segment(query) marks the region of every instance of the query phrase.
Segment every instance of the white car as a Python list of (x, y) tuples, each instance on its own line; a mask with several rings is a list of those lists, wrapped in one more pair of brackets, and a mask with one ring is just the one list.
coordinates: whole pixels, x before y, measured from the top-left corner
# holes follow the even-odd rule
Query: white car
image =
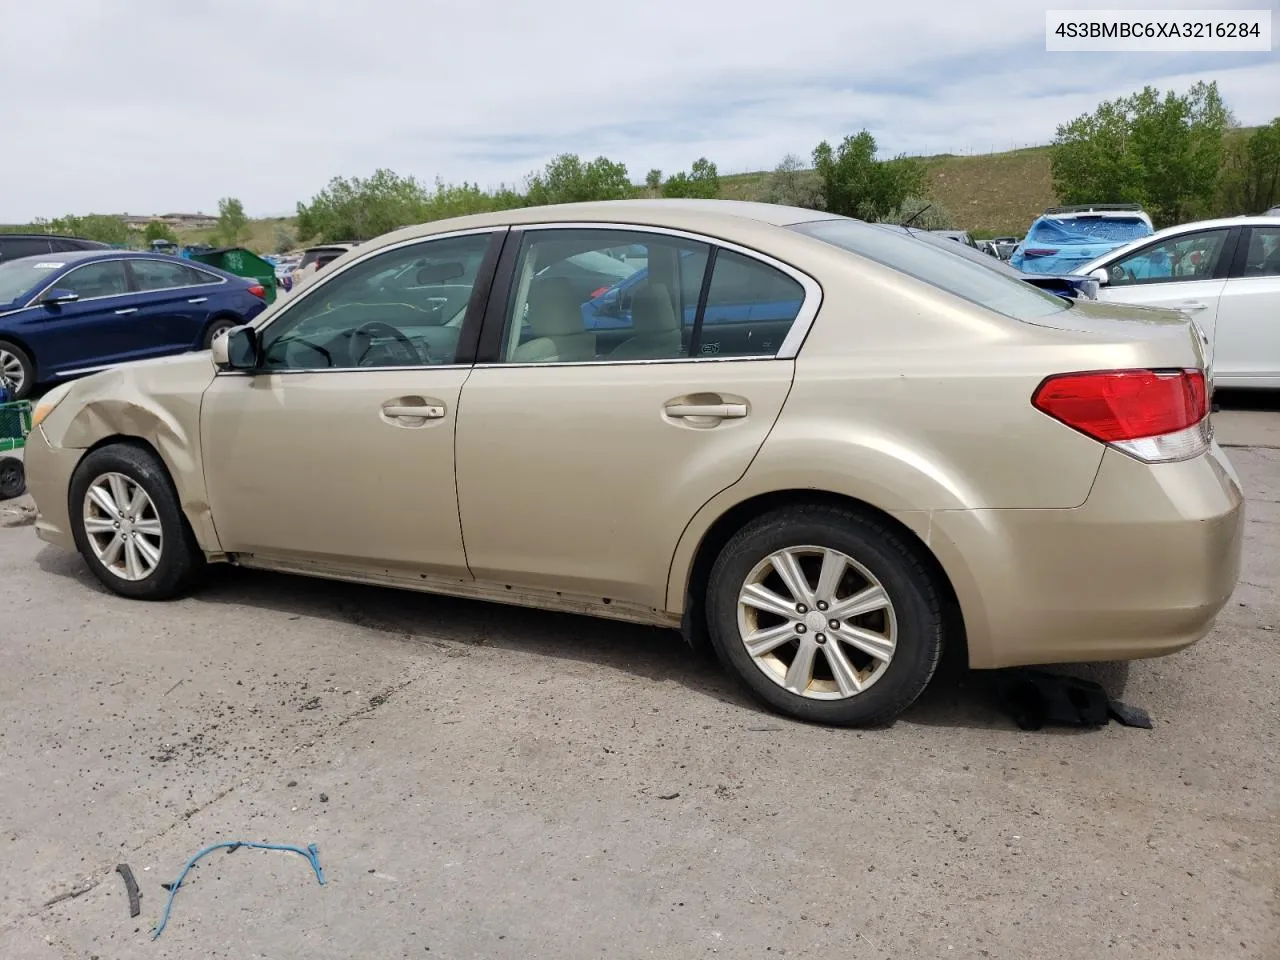
[(1112, 251), (1075, 270), (1075, 274), (1095, 276), (1099, 282), (1098, 300), (1179, 309), (1193, 318), (1209, 341), (1209, 355), (1217, 387), (1280, 389), (1280, 216), (1244, 216), (1188, 223), (1166, 229)]

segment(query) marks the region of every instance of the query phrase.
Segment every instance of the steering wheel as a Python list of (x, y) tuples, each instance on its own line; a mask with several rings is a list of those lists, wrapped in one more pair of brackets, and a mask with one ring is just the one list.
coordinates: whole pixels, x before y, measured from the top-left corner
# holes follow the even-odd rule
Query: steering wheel
[[(397, 350), (403, 351), (409, 366), (430, 362), (429, 357), (424, 357), (422, 353), (402, 331), (388, 323), (381, 321), (368, 321), (351, 333), (351, 348), (355, 366), (361, 366), (369, 352), (374, 337), (388, 337), (395, 341)], [(367, 341), (363, 349), (357, 349), (356, 342), (358, 338), (363, 338)]]

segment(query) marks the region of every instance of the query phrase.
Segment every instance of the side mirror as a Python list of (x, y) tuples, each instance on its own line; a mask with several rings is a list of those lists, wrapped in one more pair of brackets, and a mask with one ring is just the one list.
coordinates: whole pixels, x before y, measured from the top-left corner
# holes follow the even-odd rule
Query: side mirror
[(79, 299), (79, 294), (64, 288), (53, 288), (47, 292), (41, 300), (43, 305), (52, 307), (75, 302)]
[(220, 370), (253, 370), (259, 366), (259, 341), (257, 331), (251, 326), (243, 325), (232, 328), (228, 331), (215, 337), (211, 345), (212, 360), (215, 367)]
[(1097, 281), (1098, 286), (1103, 286), (1109, 283), (1109, 276), (1108, 271), (1104, 268), (1098, 268), (1090, 272), (1089, 276)]

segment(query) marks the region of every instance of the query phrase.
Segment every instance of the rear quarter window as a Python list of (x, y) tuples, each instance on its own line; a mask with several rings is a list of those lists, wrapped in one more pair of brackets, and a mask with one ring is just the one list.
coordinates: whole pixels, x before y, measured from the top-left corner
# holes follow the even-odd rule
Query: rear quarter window
[(888, 267), (1012, 319), (1029, 322), (1060, 313), (1070, 307), (1066, 300), (914, 237), (853, 220), (835, 219), (808, 222), (791, 226), (792, 230), (819, 239)]

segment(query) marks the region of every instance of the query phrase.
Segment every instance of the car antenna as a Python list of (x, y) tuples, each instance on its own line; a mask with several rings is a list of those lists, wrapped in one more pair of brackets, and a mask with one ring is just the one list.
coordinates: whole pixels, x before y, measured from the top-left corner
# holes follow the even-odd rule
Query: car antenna
[(933, 206), (930, 202), (920, 209), (907, 220), (900, 225), (905, 228), (909, 227), (912, 223)]

